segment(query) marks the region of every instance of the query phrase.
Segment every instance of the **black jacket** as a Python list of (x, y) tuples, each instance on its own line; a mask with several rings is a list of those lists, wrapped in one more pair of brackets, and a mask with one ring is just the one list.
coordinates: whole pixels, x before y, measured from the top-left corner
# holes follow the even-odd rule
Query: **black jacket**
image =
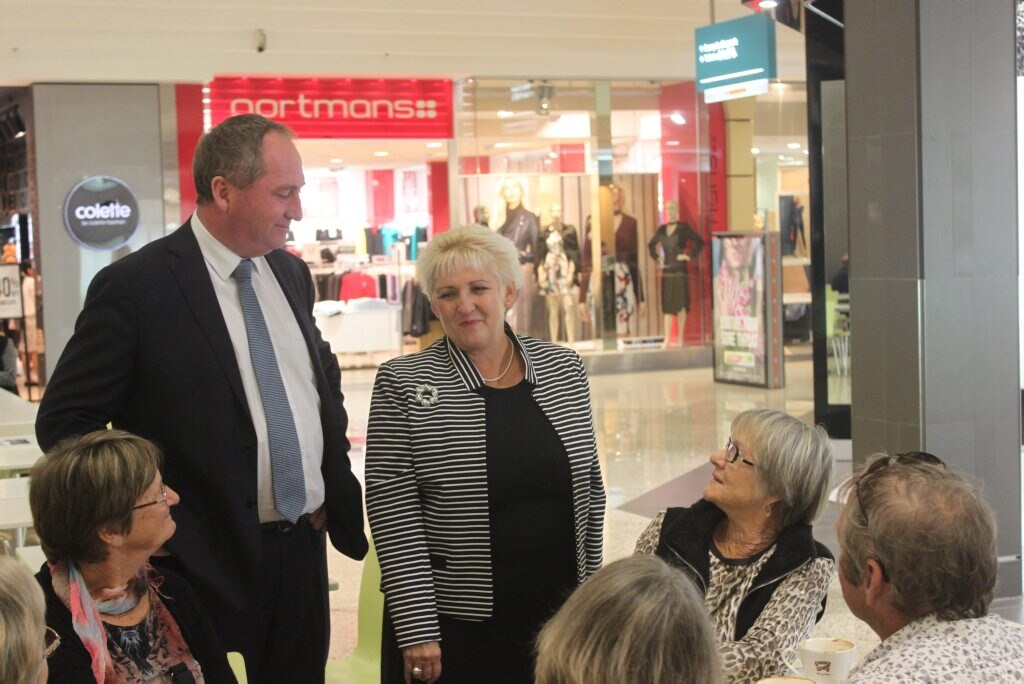
[[(725, 514), (714, 504), (702, 499), (689, 508), (670, 508), (666, 511), (655, 553), (668, 562), (682, 569), (692, 576), (703, 593), (707, 593), (710, 571), (709, 551), (715, 527)], [(779, 534), (776, 549), (752, 584), (752, 588), (742, 600), (738, 610), (734, 640), (741, 640), (753, 625), (770, 600), (773, 593), (785, 577), (817, 558), (833, 558), (831, 552), (823, 545), (813, 539), (811, 525), (800, 523), (784, 529)], [(816, 620), (821, 618), (825, 608), (824, 598)]]

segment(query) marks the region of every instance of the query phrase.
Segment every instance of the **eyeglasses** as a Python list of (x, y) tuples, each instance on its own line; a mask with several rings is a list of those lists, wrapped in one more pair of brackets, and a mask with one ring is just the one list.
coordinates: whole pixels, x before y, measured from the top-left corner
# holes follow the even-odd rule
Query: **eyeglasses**
[(168, 498), (165, 485), (161, 484), (160, 490), (161, 496), (156, 500), (134, 506), (132, 511), (156, 505), (167, 503)]
[(865, 520), (865, 527), (869, 527), (868, 512), (863, 503), (861, 492), (861, 482), (887, 467), (899, 463), (924, 463), (939, 466), (945, 469), (945, 463), (937, 457), (927, 452), (914, 451), (912, 452), (900, 453), (880, 458), (872, 462), (860, 475), (855, 482), (855, 491), (858, 503)]
[(742, 457), (738, 445), (733, 440), (731, 436), (728, 439), (726, 447), (727, 455), (727, 459), (729, 463), (734, 463), (738, 460), (752, 467), (757, 466), (754, 462)]
[(46, 626), (45, 641), (44, 658), (48, 658), (52, 656), (55, 651), (59, 648), (61, 641), (60, 636), (52, 627)]
[[(874, 461), (866, 468), (855, 481), (855, 489), (858, 505), (864, 518), (865, 528), (870, 532), (870, 527), (868, 511), (863, 502), (861, 494), (861, 482), (890, 466), (899, 463), (922, 463), (939, 466), (945, 468), (945, 463), (937, 457), (927, 452), (913, 451), (914, 452), (899, 453), (881, 458)], [(887, 570), (878, 557), (872, 557), (880, 566), (884, 578), (888, 581)]]

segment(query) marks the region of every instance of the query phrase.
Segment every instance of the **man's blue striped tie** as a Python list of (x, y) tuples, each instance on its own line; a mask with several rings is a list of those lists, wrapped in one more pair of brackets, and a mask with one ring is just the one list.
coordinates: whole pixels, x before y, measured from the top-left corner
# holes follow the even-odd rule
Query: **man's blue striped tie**
[(252, 263), (251, 259), (242, 259), (233, 274), (238, 285), (239, 297), (245, 323), (250, 353), (265, 414), (269, 441), (275, 508), (290, 522), (295, 523), (302, 514), (305, 503), (305, 487), (301, 452), (293, 416), (264, 316), (251, 282)]

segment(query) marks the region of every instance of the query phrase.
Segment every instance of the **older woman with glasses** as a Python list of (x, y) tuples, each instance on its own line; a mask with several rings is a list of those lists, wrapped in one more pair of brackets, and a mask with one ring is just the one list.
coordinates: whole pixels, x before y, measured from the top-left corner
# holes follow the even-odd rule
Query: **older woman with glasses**
[(190, 585), (169, 570), (158, 574), (147, 562), (176, 531), (170, 508), (179, 502), (178, 494), (164, 485), (159, 470), (161, 455), (154, 443), (124, 431), (112, 430), (95, 432), (57, 444), (32, 470), (29, 495), (35, 528), (48, 561), (36, 576), (46, 599), (46, 622), (59, 636), (59, 644), (49, 661), (50, 682), (139, 682), (153, 680), (183, 682), (235, 682), (209, 618)]
[(50, 648), (59, 644), (59, 638), (44, 625), (44, 599), (41, 591), (29, 572), (18, 560), (9, 556), (0, 556), (0, 681), (9, 684), (35, 684), (47, 681), (47, 667), (46, 658), (50, 653)]
[(712, 473), (701, 499), (688, 508), (671, 508), (656, 517), (637, 542), (636, 553), (653, 553), (688, 572), (701, 591), (715, 630), (727, 681), (751, 681), (783, 673), (798, 643), (808, 636), (823, 611), (834, 562), (831, 553), (813, 538), (811, 524), (827, 502), (833, 459), (831, 443), (824, 430), (777, 411), (763, 409), (743, 412), (734, 419), (726, 446), (711, 455)]

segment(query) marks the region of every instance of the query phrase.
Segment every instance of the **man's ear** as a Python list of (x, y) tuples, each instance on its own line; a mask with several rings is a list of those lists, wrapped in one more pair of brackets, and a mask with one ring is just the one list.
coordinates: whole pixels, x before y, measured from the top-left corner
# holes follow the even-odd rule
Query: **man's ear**
[(227, 211), (230, 205), (232, 187), (225, 177), (221, 176), (215, 176), (211, 182), (211, 191), (213, 198), (213, 203), (222, 211)]
[(887, 604), (892, 591), (892, 587), (880, 562), (872, 558), (867, 560), (862, 575), (862, 581), (865, 591), (865, 600), (869, 606), (877, 605), (884, 600)]

